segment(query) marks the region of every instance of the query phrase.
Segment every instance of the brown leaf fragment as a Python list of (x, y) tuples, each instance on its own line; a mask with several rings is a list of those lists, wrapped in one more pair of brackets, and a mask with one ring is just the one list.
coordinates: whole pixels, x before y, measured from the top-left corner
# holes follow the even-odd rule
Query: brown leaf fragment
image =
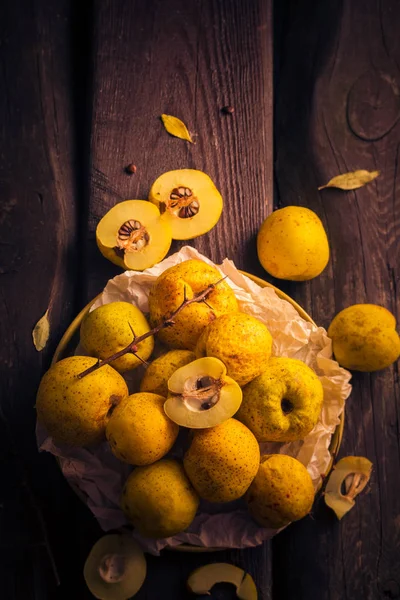
[(356, 171), (345, 173), (337, 176), (333, 178), (326, 184), (317, 188), (320, 190), (331, 187), (338, 188), (344, 190), (353, 190), (362, 187), (368, 183), (372, 181), (379, 176), (380, 172), (378, 171), (374, 171), (370, 172), (366, 170), (356, 170)]
[(50, 325), (48, 317), (49, 309), (47, 309), (44, 315), (38, 321), (33, 329), (32, 334), (33, 342), (35, 347), (38, 352), (42, 351), (45, 347), (47, 343), (50, 333)]
[(190, 142), (190, 143), (194, 143), (185, 124), (181, 120), (176, 117), (170, 115), (162, 114), (161, 119), (167, 132), (171, 135)]

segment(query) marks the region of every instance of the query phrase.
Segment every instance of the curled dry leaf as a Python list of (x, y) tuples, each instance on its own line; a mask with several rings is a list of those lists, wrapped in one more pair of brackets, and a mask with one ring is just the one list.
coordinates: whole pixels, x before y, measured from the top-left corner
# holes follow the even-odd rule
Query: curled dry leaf
[(191, 143), (194, 143), (185, 124), (181, 120), (176, 117), (170, 115), (162, 114), (161, 117), (162, 121), (167, 132), (171, 135), (188, 141)]
[(50, 325), (48, 317), (49, 309), (47, 309), (45, 313), (41, 318), (36, 324), (32, 332), (32, 336), (34, 345), (37, 351), (42, 351), (45, 347), (47, 343), (49, 337), (50, 331)]
[(370, 172), (365, 170), (355, 170), (357, 171), (350, 172), (343, 174), (337, 176), (333, 178), (326, 184), (317, 188), (320, 190), (331, 187), (338, 188), (344, 190), (352, 190), (357, 189), (363, 186), (372, 181), (379, 176), (380, 171), (374, 171)]
[(329, 478), (324, 494), (325, 502), (335, 513), (339, 520), (350, 510), (352, 509), (355, 504), (354, 498), (365, 488), (370, 478), (372, 467), (372, 463), (367, 459), (363, 457), (348, 456), (340, 460), (335, 466)]

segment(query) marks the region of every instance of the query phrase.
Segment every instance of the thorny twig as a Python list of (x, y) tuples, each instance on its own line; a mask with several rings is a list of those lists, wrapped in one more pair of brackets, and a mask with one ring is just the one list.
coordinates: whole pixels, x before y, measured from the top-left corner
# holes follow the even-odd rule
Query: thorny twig
[(204, 302), (210, 309), (211, 307), (205, 300), (220, 282), (227, 278), (225, 277), (212, 284), (211, 284), (204, 290), (193, 296), (193, 298), (188, 299), (186, 293), (186, 285), (184, 288), (184, 300), (180, 306), (168, 317), (152, 329), (140, 336), (136, 337), (135, 333), (130, 323), (129, 323), (133, 336), (133, 341), (120, 351), (105, 359), (101, 360), (99, 359), (96, 364), (95, 364), (78, 375), (79, 380), (80, 379), (93, 372), (105, 365), (128, 353), (132, 353), (140, 360), (146, 364), (137, 353), (139, 344), (147, 338), (155, 335), (164, 328), (175, 325), (174, 320), (181, 311), (187, 306), (193, 303), (197, 303)]

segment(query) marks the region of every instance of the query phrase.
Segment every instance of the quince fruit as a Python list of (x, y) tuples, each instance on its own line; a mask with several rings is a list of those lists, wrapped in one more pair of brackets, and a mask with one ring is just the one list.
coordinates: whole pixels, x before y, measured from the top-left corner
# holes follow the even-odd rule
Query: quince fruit
[(153, 463), (163, 457), (172, 447), (177, 437), (179, 430), (178, 425), (169, 419), (163, 409), (165, 398), (156, 394), (145, 392), (140, 392), (125, 397), (113, 411), (106, 428), (106, 435), (113, 453), (121, 460), (133, 465), (145, 465)]
[(242, 404), (236, 416), (241, 421), (252, 431), (259, 442), (275, 441), (280, 442), (285, 442), (303, 439), (313, 428), (316, 424), (321, 411), (323, 400), (323, 389), (320, 381), (312, 369), (300, 360), (281, 357), (272, 357), (265, 371), (244, 387)]
[(57, 443), (63, 443), (75, 446), (89, 446), (100, 442), (104, 438), (106, 426), (114, 409), (124, 397), (128, 395), (128, 389), (125, 381), (121, 375), (111, 367), (107, 365), (81, 378), (77, 376), (97, 363), (96, 359), (90, 357), (72, 356), (55, 363), (45, 374), (40, 383), (36, 400), (36, 407), (38, 420), (43, 423), (49, 433)]
[(172, 374), (178, 369), (186, 365), (196, 359), (196, 355), (192, 352), (188, 350), (171, 350), (156, 358), (147, 368), (140, 384), (140, 391), (145, 392), (152, 392), (160, 395), (166, 398), (168, 394), (168, 381)]
[(286, 526), (291, 522), (301, 519), (310, 512), (314, 499), (314, 489), (311, 477), (303, 464), (295, 458), (281, 454), (262, 455), (258, 472), (248, 490), (246, 498), (250, 513), (257, 523), (264, 527), (279, 528)]
[(212, 427), (225, 421), (236, 413), (242, 401), (242, 391), (239, 385), (232, 379), (226, 375), (226, 367), (219, 359), (206, 357), (196, 360), (182, 367), (173, 373), (168, 382), (169, 394), (164, 406), (164, 410), (171, 420), (179, 425), (195, 429)]
[(117, 204), (108, 211), (99, 222), (96, 229), (96, 242), (101, 253), (112, 262), (124, 269), (131, 269), (141, 271), (154, 265), (163, 259), (168, 252), (172, 240), (170, 227), (168, 223), (160, 219), (160, 212), (154, 204), (143, 200), (127, 200)]
[(169, 317), (184, 301), (205, 290), (210, 284), (217, 284), (207, 297), (206, 302), (195, 302), (186, 306), (174, 319), (175, 324), (160, 331), (158, 335), (160, 341), (172, 348), (182, 348), (194, 350), (198, 339), (204, 328), (212, 321), (223, 314), (238, 311), (238, 305), (234, 292), (225, 281), (221, 281), (222, 277), (218, 269), (200, 260), (191, 259), (168, 268), (158, 277), (150, 291), (149, 298), (150, 321), (153, 327)]
[(238, 600), (257, 600), (258, 595), (254, 581), (250, 574), (236, 566), (228, 563), (212, 563), (195, 569), (190, 575), (187, 581), (187, 585), (190, 591), (202, 597), (209, 597), (212, 587), (219, 583), (231, 583), (236, 589), (236, 593)]
[(318, 216), (311, 210), (300, 206), (289, 206), (275, 211), (265, 219), (260, 228), (257, 238), (257, 249), (260, 262), (266, 271), (276, 278), (297, 281), (309, 280), (319, 275), (325, 268), (329, 260), (329, 246), (327, 236), (322, 223)]
[(198, 496), (190, 484), (182, 466), (174, 459), (163, 459), (153, 464), (135, 468), (128, 478), (123, 489), (121, 505), (124, 513), (141, 535), (153, 538), (160, 538), (173, 536), (187, 529), (194, 519), (199, 503)]
[(384, 307), (372, 304), (357, 304), (348, 307), (337, 314), (328, 328), (328, 336), (332, 338), (333, 353), (339, 364), (347, 369), (366, 372), (371, 372), (383, 369), (395, 362), (400, 357), (400, 337), (396, 330), (396, 321), (394, 316)]
[(223, 206), (223, 201), (221, 195), (208, 175), (201, 171), (190, 169), (168, 171), (163, 174), (153, 183), (149, 195), (149, 200), (155, 204), (161, 213), (161, 220), (170, 226), (173, 239), (180, 240), (192, 239), (207, 232), (214, 227), (220, 218)]
[(207, 326), (203, 331), (197, 343), (195, 351), (198, 357), (206, 356), (220, 359), (226, 366), (228, 375), (234, 379), (240, 386), (244, 386), (262, 372), (266, 367), (271, 356), (272, 346), (272, 337), (266, 326), (258, 319), (242, 312), (227, 314), (221, 316)]
[[(90, 355), (101, 359), (105, 359), (115, 354), (127, 346), (133, 341), (134, 337), (138, 337), (150, 331), (148, 323), (143, 313), (135, 306), (127, 302), (117, 301), (100, 306), (89, 313), (82, 322), (80, 330), (80, 340), (84, 348)], [(154, 336), (150, 336), (139, 343), (136, 353), (140, 358), (129, 352), (111, 362), (112, 366), (121, 373), (134, 369), (139, 366), (150, 357), (154, 347)]]
[(249, 429), (235, 419), (231, 418), (223, 423), (211, 428), (198, 430), (194, 432), (191, 444), (184, 456), (184, 468), (192, 484), (200, 497), (211, 502), (228, 502), (241, 497), (249, 487), (258, 470), (260, 455), (259, 446), (256, 439)]

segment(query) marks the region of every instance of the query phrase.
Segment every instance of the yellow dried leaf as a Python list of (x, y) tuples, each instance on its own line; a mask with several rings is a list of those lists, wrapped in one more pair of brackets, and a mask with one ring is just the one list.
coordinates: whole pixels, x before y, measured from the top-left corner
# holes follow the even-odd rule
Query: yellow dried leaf
[[(339, 521), (355, 504), (355, 498), (366, 486), (370, 478), (372, 467), (372, 463), (367, 459), (363, 457), (348, 456), (340, 460), (335, 466), (329, 478), (324, 494), (325, 502), (335, 513)], [(343, 483), (345, 490), (343, 490)]]
[(343, 174), (337, 176), (333, 178), (326, 184), (317, 188), (320, 190), (331, 187), (338, 188), (344, 190), (352, 190), (357, 189), (365, 185), (373, 180), (379, 176), (380, 171), (374, 171), (370, 172), (365, 170), (355, 170), (357, 171), (350, 172)]
[(49, 337), (50, 331), (50, 325), (48, 317), (49, 308), (41, 318), (36, 324), (32, 332), (32, 336), (34, 345), (37, 351), (42, 351), (45, 347), (47, 343)]
[(194, 143), (185, 124), (181, 120), (176, 117), (170, 115), (162, 114), (161, 117), (162, 121), (167, 132), (171, 135), (188, 141), (191, 143)]

